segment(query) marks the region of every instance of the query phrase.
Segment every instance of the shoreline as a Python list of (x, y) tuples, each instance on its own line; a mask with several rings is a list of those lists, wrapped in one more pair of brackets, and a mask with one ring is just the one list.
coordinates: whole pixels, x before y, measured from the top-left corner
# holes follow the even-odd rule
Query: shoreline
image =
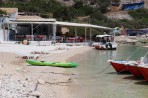
[[(65, 85), (70, 82), (71, 82), (71, 80), (68, 75), (64, 72), (65, 70), (64, 68), (44, 66), (27, 66), (27, 64), (24, 59), (18, 58), (17, 57), (16, 53), (0, 52), (0, 59), (2, 59), (0, 63), (4, 65), (2, 66), (4, 67), (0, 68), (1, 71), (0, 74), (0, 81), (2, 84), (2, 90), (3, 94), (1, 95), (0, 96), (3, 98), (4, 96), (7, 97), (19, 97), (21, 96), (23, 98), (37, 98), (33, 96), (41, 95), (40, 96), (40, 98), (48, 98), (52, 97), (54, 98), (58, 98), (62, 96), (64, 98), (69, 98), (71, 97), (67, 90), (67, 86), (63, 86)], [(68, 59), (78, 54), (80, 54), (90, 50), (92, 48), (88, 46), (79, 46), (77, 47), (71, 48), (67, 50), (56, 50), (60, 52), (52, 52), (46, 55), (45, 54), (41, 54), (38, 59), (39, 60), (54, 61), (65, 62), (70, 60)], [(9, 83), (11, 84), (12, 82), (13, 86), (9, 85)], [(9, 91), (6, 91), (6, 89), (9, 89)], [(23, 94), (18, 94), (21, 93)], [(15, 90), (14, 88), (15, 86)]]

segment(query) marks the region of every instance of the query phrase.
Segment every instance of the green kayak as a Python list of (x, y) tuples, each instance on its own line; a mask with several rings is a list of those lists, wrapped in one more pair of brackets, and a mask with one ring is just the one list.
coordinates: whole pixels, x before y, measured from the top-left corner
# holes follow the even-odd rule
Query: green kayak
[(29, 59), (30, 60), (26, 60), (26, 62), (32, 65), (37, 66), (49, 66), (62, 67), (70, 68), (71, 67), (76, 67), (79, 65), (77, 63), (71, 62), (66, 62), (68, 63), (62, 62), (53, 62), (41, 61)]

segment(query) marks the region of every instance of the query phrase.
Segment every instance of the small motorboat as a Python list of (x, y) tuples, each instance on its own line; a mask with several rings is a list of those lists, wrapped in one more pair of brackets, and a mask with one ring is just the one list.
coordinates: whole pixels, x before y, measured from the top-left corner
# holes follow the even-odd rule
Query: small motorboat
[(138, 61), (134, 61), (136, 62), (131, 62), (127, 63), (128, 68), (131, 73), (132, 73), (134, 77), (143, 77), (142, 73), (141, 72), (138, 67), (138, 64), (141, 62)]
[(148, 65), (144, 66), (138, 66), (138, 67), (142, 74), (145, 80), (148, 81)]
[(118, 73), (126, 72), (130, 72), (127, 66), (127, 61), (119, 60), (108, 60), (108, 61)]
[(95, 42), (91, 45), (96, 48), (94, 49), (101, 50), (116, 50), (117, 46), (117, 44), (114, 40), (114, 36), (113, 35), (109, 35), (105, 34), (106, 35), (97, 35), (96, 38), (96, 42)]
[(73, 62), (54, 62), (42, 61), (29, 59), (25, 61), (28, 62), (26, 63), (36, 66), (48, 66), (61, 67), (69, 68), (73, 67), (77, 67), (79, 65), (77, 63)]
[(148, 57), (144, 56), (146, 57), (141, 57), (140, 64), (138, 64), (138, 67), (144, 77), (145, 80), (148, 81)]

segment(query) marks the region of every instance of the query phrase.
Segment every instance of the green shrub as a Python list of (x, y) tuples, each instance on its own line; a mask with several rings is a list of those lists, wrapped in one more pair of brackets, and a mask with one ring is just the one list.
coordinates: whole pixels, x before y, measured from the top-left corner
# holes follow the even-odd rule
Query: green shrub
[(0, 10), (0, 14), (2, 14), (6, 15), (8, 13), (6, 11)]

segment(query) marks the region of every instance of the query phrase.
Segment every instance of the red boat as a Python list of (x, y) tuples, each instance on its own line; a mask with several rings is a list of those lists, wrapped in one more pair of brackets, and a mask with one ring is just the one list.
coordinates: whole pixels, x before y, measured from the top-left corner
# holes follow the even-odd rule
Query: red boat
[(94, 49), (101, 50), (116, 50), (117, 46), (117, 44), (114, 40), (114, 36), (113, 35), (109, 35), (105, 34), (106, 35), (97, 35), (96, 38), (96, 42), (95, 42), (91, 45), (96, 48)]
[(138, 67), (144, 77), (145, 80), (148, 81), (148, 57), (146, 55), (145, 57), (141, 57), (140, 64), (139, 62)]
[(107, 62), (111, 62), (110, 63), (117, 72), (130, 72), (126, 64), (127, 62), (128, 61), (116, 60), (110, 60)]
[(138, 67), (138, 65), (134, 64), (136, 65), (133, 65), (129, 64), (128, 67), (129, 71), (133, 74), (134, 77), (143, 77), (142, 73), (141, 72)]
[(138, 66), (139, 69), (144, 77), (145, 80), (148, 81), (148, 65), (146, 66)]

